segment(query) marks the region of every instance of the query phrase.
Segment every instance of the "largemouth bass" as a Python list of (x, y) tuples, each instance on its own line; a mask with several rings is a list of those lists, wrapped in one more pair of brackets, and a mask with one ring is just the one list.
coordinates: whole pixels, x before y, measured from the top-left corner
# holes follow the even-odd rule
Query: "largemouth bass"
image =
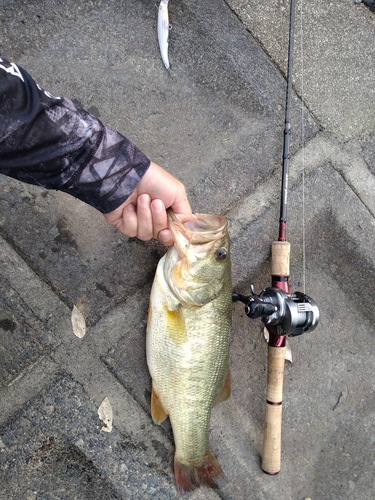
[(168, 224), (174, 239), (174, 244), (159, 262), (151, 292), (147, 333), (147, 361), (152, 380), (151, 412), (154, 422), (160, 423), (169, 416), (171, 422), (175, 444), (174, 470), (177, 490), (182, 495), (202, 485), (216, 488), (226, 484), (226, 479), (217, 461), (208, 448), (208, 438), (209, 424), (212, 406), (230, 397), (229, 347), (232, 307), (232, 295), (230, 249), (226, 217), (197, 214), (185, 225), (179, 222), (174, 213), (168, 210)]

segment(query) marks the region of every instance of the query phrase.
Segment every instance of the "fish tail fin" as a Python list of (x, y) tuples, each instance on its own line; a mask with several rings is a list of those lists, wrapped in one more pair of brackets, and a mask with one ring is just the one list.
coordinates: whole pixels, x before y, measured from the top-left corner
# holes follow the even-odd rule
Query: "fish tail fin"
[(227, 484), (227, 480), (219, 464), (213, 454), (208, 450), (202, 460), (189, 463), (182, 463), (175, 456), (174, 467), (177, 491), (181, 496), (192, 491), (201, 486), (205, 486), (213, 488), (217, 488), (225, 486)]

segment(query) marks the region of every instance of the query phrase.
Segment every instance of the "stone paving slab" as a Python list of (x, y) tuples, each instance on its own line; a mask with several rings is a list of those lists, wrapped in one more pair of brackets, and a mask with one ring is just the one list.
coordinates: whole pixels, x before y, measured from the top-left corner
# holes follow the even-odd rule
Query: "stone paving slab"
[[(292, 350), (293, 364), (288, 363), (284, 380), (284, 399), (282, 470), (276, 478), (265, 480), (254, 471), (259, 489), (264, 492), (264, 498), (336, 498), (371, 499), (374, 452), (372, 444), (373, 434), (368, 422), (373, 420), (373, 398), (367, 396), (373, 392), (374, 366), (373, 317), (372, 304), (375, 293), (373, 282), (374, 268), (374, 220), (371, 214), (337, 171), (328, 164), (323, 164), (305, 178), (305, 200), (310, 209), (308, 219), (306, 283), (307, 292), (319, 303), (321, 319), (317, 330), (289, 341)], [(247, 490), (249, 498), (263, 498), (258, 491), (253, 493), (244, 478), (252, 469), (248, 455), (250, 442), (254, 448), (250, 455), (261, 454), (264, 405), (266, 351), (260, 326), (245, 317), (240, 304), (236, 304), (231, 352), (234, 393), (227, 405), (235, 406), (235, 419), (227, 416), (233, 414), (232, 407), (226, 415), (224, 407), (220, 408), (219, 428), (223, 431), (229, 426), (234, 435), (226, 439), (233, 447), (233, 454), (244, 457), (241, 482)], [(267, 228), (273, 213), (272, 209), (263, 211), (261, 223), (256, 219), (233, 240), (233, 255), (243, 255), (246, 263), (257, 245), (262, 247), (263, 241), (253, 241), (260, 225)], [(300, 253), (301, 237), (297, 221), (290, 224), (289, 238), (293, 241), (291, 269), (292, 289), (300, 289), (303, 282)], [(266, 257), (249, 272), (256, 287), (263, 286), (270, 274)], [(290, 213), (297, 213), (302, 194), (302, 186), (298, 183), (290, 192)], [(238, 264), (236, 271), (240, 291), (248, 293), (248, 279)], [(311, 207), (312, 185), (319, 194), (321, 202)], [(239, 475), (240, 465), (236, 463), (235, 471)], [(264, 253), (269, 247), (269, 242), (264, 244)]]
[[(21, 256), (42, 280), (50, 285), (59, 298), (70, 308), (85, 296), (87, 304), (87, 324), (93, 324), (109, 309), (126, 298), (152, 278), (160, 254), (154, 252), (151, 245), (146, 245), (135, 239), (123, 239), (116, 230), (108, 226), (101, 214), (68, 195), (22, 184), (2, 175), (0, 180), (1, 200), (0, 233)], [(20, 223), (20, 214), (27, 220), (27, 224)], [(143, 266), (137, 266), (138, 258), (143, 260)]]
[[(13, 0), (3, 10), (1, 51), (30, 71), (38, 82), (53, 93), (71, 97), (132, 139), (152, 158), (181, 179), (186, 185), (195, 211), (223, 213), (258, 183), (268, 177), (280, 159), (286, 82), (249, 33), (225, 4), (219, 1), (170, 3), (174, 28), (170, 46), (173, 71), (168, 73), (161, 62), (155, 37), (156, 9), (151, 2), (129, 1), (125, 10), (120, 0), (105, 2), (67, 1), (63, 6), (50, 0), (34, 3)], [(95, 324), (102, 315), (151, 279), (161, 254), (161, 247), (123, 238), (108, 227), (97, 212), (65, 194), (35, 188), (1, 177), (0, 234), (11, 243), (41, 278), (51, 286), (70, 308), (86, 294), (90, 305), (89, 324)], [(316, 134), (318, 127), (307, 111), (305, 117), (306, 140)], [(294, 95), (292, 115), (296, 121), (300, 116), (300, 101)], [(292, 142), (292, 150), (297, 150), (301, 140), (297, 133)], [(27, 227), (18, 220), (20, 212), (28, 220)], [(136, 266), (135, 255), (142, 260), (142, 266)], [(92, 61), (97, 61), (94, 72)]]
[[(170, 2), (171, 31), (170, 52), (172, 70), (168, 73), (161, 62), (156, 35), (157, 7), (148, 0), (128, 0), (125, 8), (121, 0), (87, 2), (68, 0), (63, 7), (57, 1), (45, 0), (36, 4), (12, 0), (4, 11), (4, 40), (0, 48), (32, 71), (38, 82), (52, 93), (65, 95), (78, 101), (87, 109), (93, 108), (103, 121), (110, 124), (130, 138), (147, 154), (180, 178), (187, 185), (195, 210), (224, 210), (252, 188), (254, 184), (266, 176), (280, 158), (280, 140), (274, 130), (282, 131), (284, 119), (285, 80), (256, 42), (224, 2), (218, 0)], [(313, 136), (319, 128), (306, 112), (306, 138)], [(296, 105), (292, 115), (300, 117), (300, 108)], [(228, 169), (232, 174), (228, 183)], [(28, 50), (31, 45), (36, 49)]]
[[(337, 137), (348, 140), (352, 138), (363, 139), (369, 132), (374, 130), (375, 120), (372, 110), (375, 102), (375, 88), (373, 84), (375, 77), (375, 46), (374, 42), (375, 16), (362, 2), (354, 0), (331, 1), (310, 0), (306, 1), (298, 0), (296, 5), (295, 44), (293, 82), (300, 96), (303, 85), (303, 96), (309, 110), (324, 129), (330, 131)], [(286, 73), (289, 17), (289, 2), (269, 0), (260, 8), (258, 0), (227, 0), (230, 6), (284, 74)], [(301, 56), (301, 23), (300, 12), (302, 4), (302, 14), (303, 60)]]
[(6, 385), (16, 378), (19, 374), (36, 361), (42, 356), (48, 354), (55, 346), (58, 339), (52, 334), (48, 330), (42, 322), (34, 316), (27, 304), (25, 304), (17, 293), (3, 276), (0, 276), (0, 285), (2, 292), (0, 323), (0, 327), (2, 331), (0, 348), (1, 352), (0, 382), (0, 386)]
[(125, 498), (143, 499), (148, 498), (176, 498), (173, 482), (156, 464), (149, 464), (150, 456), (146, 448), (140, 445), (136, 446), (130, 439), (114, 430), (110, 433), (100, 432), (102, 424), (98, 418), (97, 412), (80, 385), (62, 373), (48, 389), (40, 393), (26, 405), (24, 409), (16, 415), (11, 423), (1, 429), (2, 442), (1, 499), (31, 499), (42, 498), (49, 499), (94, 498), (116, 499)]
[[(239, 303), (234, 309), (234, 323), (231, 350), (232, 396), (230, 400), (214, 409), (211, 428), (211, 444), (231, 481), (229, 486), (220, 493), (224, 499), (269, 499), (288, 498), (345, 498), (345, 492), (349, 487), (353, 498), (371, 498), (371, 494), (365, 495), (366, 486), (372, 481), (373, 448), (371, 444), (372, 432), (366, 422), (372, 419), (374, 409), (372, 399), (366, 398), (374, 377), (371, 302), (375, 292), (371, 278), (374, 268), (372, 245), (354, 245), (363, 238), (363, 228), (373, 236), (375, 228), (373, 218), (339, 173), (331, 165), (319, 165), (305, 180), (305, 187), (313, 186), (319, 191), (322, 201), (306, 221), (310, 228), (306, 244), (308, 265), (306, 272), (308, 291), (320, 305), (321, 323), (315, 332), (290, 341), (294, 362), (287, 366), (285, 381), (282, 473), (274, 479), (260, 473), (259, 463), (262, 445), (266, 375), (266, 345), (263, 339), (261, 324), (247, 319)], [(137, 327), (111, 347), (103, 361), (147, 412), (149, 401), (144, 382), (148, 377), (144, 357), (144, 341), (138, 342), (145, 327), (142, 320)], [(234, 261), (234, 286), (239, 292), (248, 293), (249, 275), (259, 291), (269, 277), (267, 253), (270, 241), (265, 241), (263, 258), (260, 265), (245, 269)], [(252, 236), (259, 232), (259, 220), (254, 220), (232, 241), (233, 255), (242, 256), (245, 262), (250, 262), (252, 253), (264, 244)], [(301, 245), (298, 223), (290, 226), (290, 237), (296, 244), (292, 257), (293, 289), (302, 289), (301, 256), (297, 250)], [(296, 213), (301, 197), (301, 184), (297, 183), (290, 191), (291, 210)], [(330, 463), (332, 441), (337, 447), (348, 446), (352, 451)], [(271, 207), (262, 213), (262, 227), (270, 225), (274, 212)], [(356, 223), (347, 227), (348, 214), (356, 212)], [(330, 482), (317, 479), (329, 468)], [(307, 190), (305, 204), (311, 203), (311, 190)], [(355, 283), (344, 279), (347, 275), (357, 277)], [(355, 452), (355, 442), (360, 442), (360, 454)], [(339, 202), (343, 197), (346, 201), (345, 211)], [(167, 423), (164, 428), (170, 437), (170, 428)], [(131, 350), (132, 357), (123, 356)], [(363, 382), (358, 387), (357, 376)], [(362, 293), (366, 287), (367, 297)]]
[[(276, 478), (264, 475), (260, 469), (266, 376), (266, 352), (261, 323), (247, 319), (240, 304), (234, 306), (231, 350), (232, 398), (213, 410), (209, 443), (230, 481), (220, 492), (198, 490), (191, 499), (266, 500), (373, 499), (374, 346), (373, 339), (375, 177), (371, 74), (372, 44), (362, 51), (357, 41), (372, 40), (374, 15), (363, 5), (352, 1), (323, 3), (311, 0), (306, 7), (306, 45), (304, 135), (300, 132), (301, 100), (293, 93), (293, 137), (290, 179), (288, 237), (292, 244), (291, 289), (305, 288), (320, 306), (321, 320), (317, 330), (290, 341), (294, 363), (287, 364), (284, 384), (282, 470)], [(173, 444), (169, 423), (155, 427), (149, 413), (150, 383), (144, 352), (148, 297), (155, 265), (165, 249), (155, 243), (146, 244), (124, 238), (107, 226), (99, 214), (66, 195), (25, 185), (0, 177), (0, 329), (3, 384), (0, 388), (0, 485), (0, 498), (46, 499), (51, 498), (176, 498), (172, 468)], [(227, 213), (230, 222), (234, 289), (247, 293), (252, 282), (258, 291), (269, 284), (269, 246), (276, 237), (285, 94), (286, 41), (288, 21), (287, 2), (219, 1), (170, 2), (172, 72), (166, 72), (160, 59), (156, 36), (156, 8), (153, 2), (108, 0), (66, 2), (6, 0), (1, 3), (0, 52), (29, 69), (45, 89), (71, 97), (134, 140), (149, 155), (185, 182), (195, 210)], [(87, 336), (81, 340), (73, 335), (70, 319), (72, 305), (86, 295), (89, 300)], [(102, 433), (96, 411), (105, 396), (110, 398), (114, 413), (114, 430), (111, 434)], [(305, 223), (306, 269), (302, 267), (303, 218)], [(297, 56), (295, 84), (300, 95), (300, 70)], [(24, 324), (32, 326), (27, 337)]]
[[(0, 498), (90, 498), (93, 487), (102, 498), (176, 498), (172, 468), (173, 451), (171, 438), (167, 438), (152, 422), (149, 413), (142, 410), (129, 391), (114, 378), (100, 359), (119, 338), (137, 330), (136, 325), (145, 319), (149, 290), (140, 292), (130, 299), (128, 304), (115, 308), (82, 339), (75, 338), (70, 321), (71, 312), (10, 247), (0, 239), (1, 259), (7, 265), (4, 269), (10, 284), (19, 294), (19, 300), (26, 303), (30, 311), (42, 321), (53, 314), (54, 332), (59, 341), (50, 354), (44, 353), (40, 359), (21, 371), (7, 384), (0, 388), (1, 411), (0, 418), (1, 454), (0, 481), (3, 487)], [(98, 419), (97, 410), (104, 397), (108, 397), (113, 406), (115, 428), (110, 434), (99, 432), (102, 425)], [(139, 343), (123, 353), (124, 357), (131, 357)], [(127, 451), (123, 455), (113, 452), (114, 445)], [(149, 386), (149, 376), (142, 381), (145, 388)], [(203, 497), (201, 491), (192, 496), (198, 500)], [(51, 455), (44, 452), (45, 447), (54, 451)], [(23, 353), (23, 345), (17, 347), (19, 355)], [(12, 310), (15, 320), (20, 321), (16, 311)], [(7, 348), (6, 338), (2, 335), (3, 346)], [(215, 499), (215, 493), (208, 492), (209, 498)]]

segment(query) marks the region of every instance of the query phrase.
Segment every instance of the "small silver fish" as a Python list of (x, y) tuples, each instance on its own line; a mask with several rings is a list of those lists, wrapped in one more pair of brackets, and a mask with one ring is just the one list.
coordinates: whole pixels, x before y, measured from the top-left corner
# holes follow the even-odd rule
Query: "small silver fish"
[(162, 60), (167, 70), (170, 66), (168, 56), (168, 49), (169, 31), (171, 27), (169, 23), (168, 6), (169, 0), (161, 0), (159, 7), (158, 16), (158, 38), (159, 44)]

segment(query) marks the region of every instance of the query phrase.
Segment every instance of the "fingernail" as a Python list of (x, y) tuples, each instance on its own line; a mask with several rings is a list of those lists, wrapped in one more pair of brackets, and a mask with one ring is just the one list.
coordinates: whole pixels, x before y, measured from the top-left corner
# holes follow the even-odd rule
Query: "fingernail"
[(154, 199), (152, 202), (152, 210), (156, 213), (161, 213), (165, 210), (163, 202), (159, 199)]
[(138, 198), (138, 202), (142, 207), (146, 207), (149, 206), (150, 202), (150, 196), (147, 194), (141, 194)]

